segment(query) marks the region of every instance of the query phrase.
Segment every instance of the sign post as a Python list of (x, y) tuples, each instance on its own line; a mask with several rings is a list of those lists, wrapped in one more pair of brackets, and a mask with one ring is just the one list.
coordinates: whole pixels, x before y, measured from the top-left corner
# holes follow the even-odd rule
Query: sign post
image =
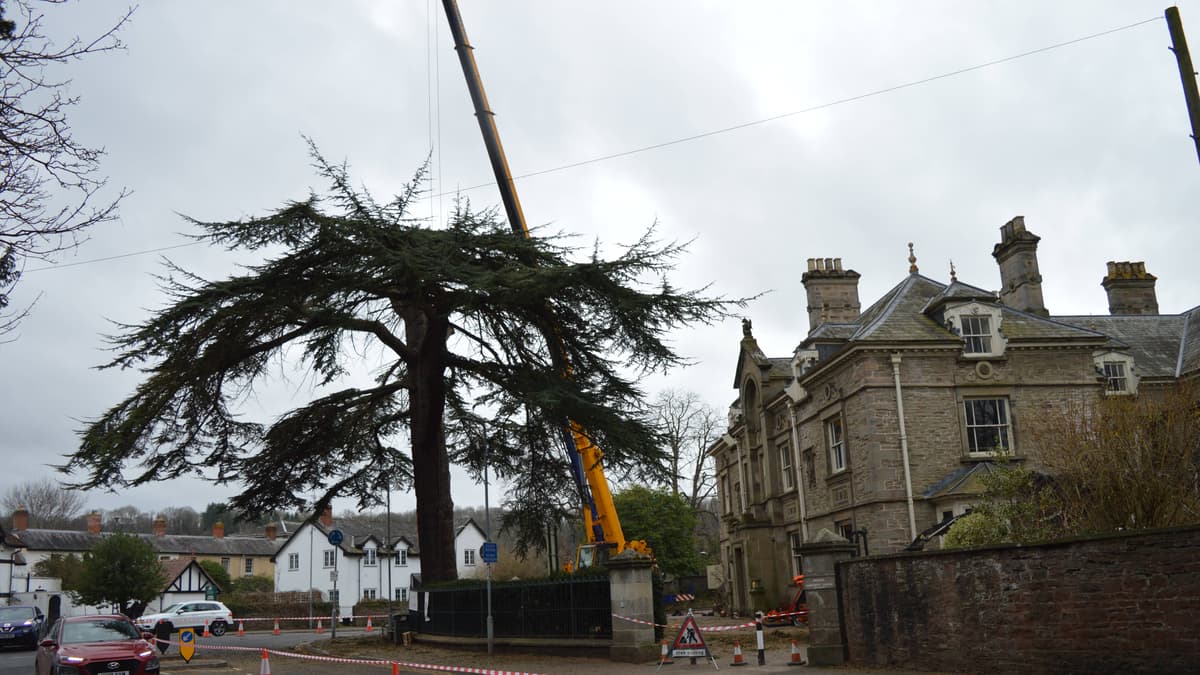
[(327, 535), (327, 539), (330, 544), (335, 547), (333, 558), (334, 558), (334, 568), (331, 573), (331, 577), (333, 584), (331, 596), (331, 639), (336, 639), (337, 621), (339, 613), (340, 598), (337, 589), (338, 573), (337, 564), (339, 556), (337, 550), (344, 540), (344, 535), (340, 529), (331, 529)]

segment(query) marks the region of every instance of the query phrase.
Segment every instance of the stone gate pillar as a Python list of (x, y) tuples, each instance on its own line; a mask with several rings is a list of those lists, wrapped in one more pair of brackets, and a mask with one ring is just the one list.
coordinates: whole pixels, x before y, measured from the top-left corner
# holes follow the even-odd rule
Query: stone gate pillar
[(802, 545), (799, 549), (803, 562), (805, 591), (808, 609), (809, 643), (807, 650), (809, 664), (816, 666), (838, 665), (845, 662), (845, 646), (842, 640), (840, 626), (840, 608), (836, 584), (836, 563), (848, 559), (857, 551), (856, 545), (828, 530), (822, 529), (811, 543)]
[(612, 643), (610, 649), (610, 659), (614, 661), (641, 663), (652, 660), (660, 654), (654, 639), (653, 614), (654, 603), (651, 571), (653, 560), (630, 549), (619, 555), (609, 559), (606, 566), (609, 571), (611, 607), (614, 614), (647, 622), (642, 623), (613, 618), (612, 625)]

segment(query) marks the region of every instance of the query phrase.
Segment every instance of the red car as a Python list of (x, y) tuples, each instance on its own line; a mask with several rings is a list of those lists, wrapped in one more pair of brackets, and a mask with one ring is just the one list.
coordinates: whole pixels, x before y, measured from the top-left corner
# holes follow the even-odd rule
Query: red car
[(152, 675), (159, 673), (160, 667), (156, 649), (127, 617), (120, 615), (91, 615), (60, 618), (40, 642), (35, 661), (35, 672), (39, 675)]

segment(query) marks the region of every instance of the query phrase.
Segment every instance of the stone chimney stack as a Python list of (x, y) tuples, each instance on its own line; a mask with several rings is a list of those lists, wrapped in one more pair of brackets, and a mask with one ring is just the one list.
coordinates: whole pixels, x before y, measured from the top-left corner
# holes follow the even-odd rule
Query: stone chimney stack
[(1159, 311), (1155, 289), (1156, 277), (1146, 271), (1144, 262), (1111, 262), (1107, 262), (1107, 274), (1100, 282), (1107, 293), (1110, 313), (1114, 315), (1157, 315)]
[(1002, 303), (1015, 309), (1043, 316), (1050, 316), (1044, 305), (1041, 284), (1042, 280), (1037, 259), (1037, 247), (1040, 237), (1026, 230), (1023, 216), (1017, 216), (1000, 228), (1001, 242), (995, 245), (992, 254), (999, 266), (1001, 279), (1000, 299)]
[(273, 523), (268, 523), (265, 527), (264, 531), (264, 535), (267, 540), (271, 541), (275, 541), (277, 537), (277, 526)]
[(153, 522), (153, 529), (154, 535), (160, 537), (165, 536), (167, 528), (167, 523), (165, 517), (162, 515), (158, 515)]
[(333, 521), (334, 523), (332, 506), (326, 506), (319, 519), (322, 525), (327, 528), (333, 527)]
[(219, 539), (224, 538), (225, 532), (225, 527), (223, 522), (219, 521), (213, 524), (212, 531), (212, 537)]
[(859, 316), (861, 308), (858, 292), (858, 281), (861, 275), (853, 270), (843, 270), (841, 258), (808, 258), (806, 271), (801, 278), (807, 294), (807, 307), (810, 333), (823, 323), (849, 323)]
[(28, 529), (29, 521), (29, 511), (23, 506), (19, 506), (13, 513), (12, 517), (13, 527), (13, 531), (23, 531)]
[(87, 530), (89, 534), (96, 535), (100, 534), (101, 530), (101, 516), (97, 511), (93, 511), (87, 515)]

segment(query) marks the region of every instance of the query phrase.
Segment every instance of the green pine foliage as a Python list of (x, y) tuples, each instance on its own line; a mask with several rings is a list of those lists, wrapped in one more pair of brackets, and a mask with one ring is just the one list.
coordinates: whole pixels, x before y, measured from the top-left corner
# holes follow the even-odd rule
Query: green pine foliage
[[(657, 433), (648, 421), (640, 377), (684, 363), (666, 337), (674, 329), (724, 318), (740, 303), (676, 288), (666, 278), (685, 247), (654, 240), (653, 228), (610, 260), (562, 235), (518, 238), (490, 210), (475, 211), (460, 201), (444, 228), (431, 228), (407, 215), (423, 174), (385, 204), (352, 187), (347, 168), (326, 163), (314, 152), (317, 168), (331, 184), (329, 194), (292, 202), (263, 217), (215, 223), (192, 221), (211, 245), (269, 254), (269, 259), (229, 278), (210, 282), (172, 265), (161, 280), (169, 303), (141, 324), (123, 325), (111, 341), (116, 355), (106, 368), (142, 368), (145, 376), (132, 394), (86, 426), (80, 446), (60, 469), (83, 476), (76, 485), (87, 489), (128, 487), (197, 473), (243, 486), (229, 507), (251, 518), (270, 511), (306, 508), (318, 513), (336, 496), (356, 498), (363, 509), (378, 505), (386, 487), (414, 490), (425, 581), (455, 578), (449, 464), (458, 462), (478, 474), (484, 463), (480, 435), (486, 433), (491, 475), (515, 484), (508, 506), (530, 539), (540, 537), (547, 519), (560, 514), (573, 495), (561, 433), (565, 419), (579, 422), (605, 452), (605, 464), (630, 473), (661, 471), (664, 457)], [(240, 416), (238, 404), (265, 382), (298, 366), (323, 390), (319, 396), (267, 423)], [(345, 377), (364, 354), (384, 354), (384, 362), (367, 387), (347, 385)]]

